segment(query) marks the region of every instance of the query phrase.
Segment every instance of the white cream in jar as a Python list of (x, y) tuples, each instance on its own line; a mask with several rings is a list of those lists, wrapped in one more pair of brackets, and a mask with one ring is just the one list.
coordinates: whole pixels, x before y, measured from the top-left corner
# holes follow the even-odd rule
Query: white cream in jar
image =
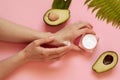
[(97, 45), (97, 43), (98, 41), (96, 36), (92, 34), (85, 34), (87, 35), (83, 36), (81, 42), (79, 42), (79, 46), (81, 46), (81, 44), (84, 48), (89, 50), (90, 48), (90, 50), (95, 48)]

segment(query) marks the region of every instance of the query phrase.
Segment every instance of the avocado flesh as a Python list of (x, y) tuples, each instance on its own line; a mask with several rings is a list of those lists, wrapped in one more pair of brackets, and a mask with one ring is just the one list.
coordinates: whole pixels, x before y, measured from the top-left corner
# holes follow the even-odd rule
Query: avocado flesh
[(107, 51), (102, 54), (100, 56), (97, 60), (93, 65), (92, 68), (95, 72), (100, 73), (105, 72), (115, 67), (118, 61), (118, 56), (116, 52), (112, 51)]
[[(55, 26), (63, 23), (69, 19), (70, 17), (70, 11), (66, 9), (62, 10), (64, 9), (52, 9), (48, 10), (44, 16), (44, 19), (45, 23), (49, 24), (47, 25), (51, 25)], [(57, 20), (53, 21), (49, 19), (49, 14), (52, 14), (50, 13), (54, 13), (58, 15), (59, 17)]]

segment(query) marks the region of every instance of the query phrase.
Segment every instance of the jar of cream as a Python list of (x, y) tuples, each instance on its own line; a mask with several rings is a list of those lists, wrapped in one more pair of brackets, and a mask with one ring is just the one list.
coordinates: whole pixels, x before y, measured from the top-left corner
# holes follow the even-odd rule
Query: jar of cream
[(94, 52), (92, 51), (96, 48), (98, 41), (98, 37), (97, 39), (96, 35), (92, 34), (87, 34), (83, 35), (77, 38), (75, 42), (75, 46), (76, 45), (81, 48), (87, 52)]

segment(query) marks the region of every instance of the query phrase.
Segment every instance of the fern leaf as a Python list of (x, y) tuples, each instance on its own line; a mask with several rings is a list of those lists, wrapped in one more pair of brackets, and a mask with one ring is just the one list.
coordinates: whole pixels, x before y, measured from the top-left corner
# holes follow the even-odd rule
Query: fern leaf
[(86, 4), (88, 4), (88, 8), (93, 8), (92, 12), (96, 11), (97, 9), (96, 17), (99, 19), (104, 21), (105, 19), (107, 23), (110, 23), (111, 22), (113, 26), (116, 26), (116, 28), (120, 28), (120, 0), (86, 0), (85, 3)]
[(89, 2), (91, 0), (86, 0), (85, 3), (85, 4)]

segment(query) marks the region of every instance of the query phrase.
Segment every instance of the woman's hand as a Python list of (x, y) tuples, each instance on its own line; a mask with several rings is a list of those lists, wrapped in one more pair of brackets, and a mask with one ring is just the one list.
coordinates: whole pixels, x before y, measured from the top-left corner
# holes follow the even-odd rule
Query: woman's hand
[(49, 60), (58, 58), (62, 56), (68, 51), (72, 48), (71, 47), (70, 45), (66, 46), (65, 45), (57, 48), (45, 48), (41, 46), (41, 45), (50, 43), (54, 41), (54, 38), (45, 38), (47, 39), (42, 39), (36, 40), (31, 43), (26, 47), (22, 50), (23, 55), (25, 55), (25, 58), (28, 60), (36, 60), (34, 61), (38, 60), (37, 61), (45, 60)]
[(66, 26), (62, 29), (54, 34), (55, 40), (56, 41), (52, 42), (54, 44), (61, 45), (67, 42), (68, 41), (73, 44), (71, 44), (73, 49), (74, 50), (79, 51), (83, 50), (81, 49), (74, 44), (74, 41), (76, 38), (85, 34), (89, 34), (87, 33), (91, 34), (95, 34), (96, 33), (92, 30), (92, 26), (88, 23), (84, 22), (76, 22), (78, 23), (71, 24)]

